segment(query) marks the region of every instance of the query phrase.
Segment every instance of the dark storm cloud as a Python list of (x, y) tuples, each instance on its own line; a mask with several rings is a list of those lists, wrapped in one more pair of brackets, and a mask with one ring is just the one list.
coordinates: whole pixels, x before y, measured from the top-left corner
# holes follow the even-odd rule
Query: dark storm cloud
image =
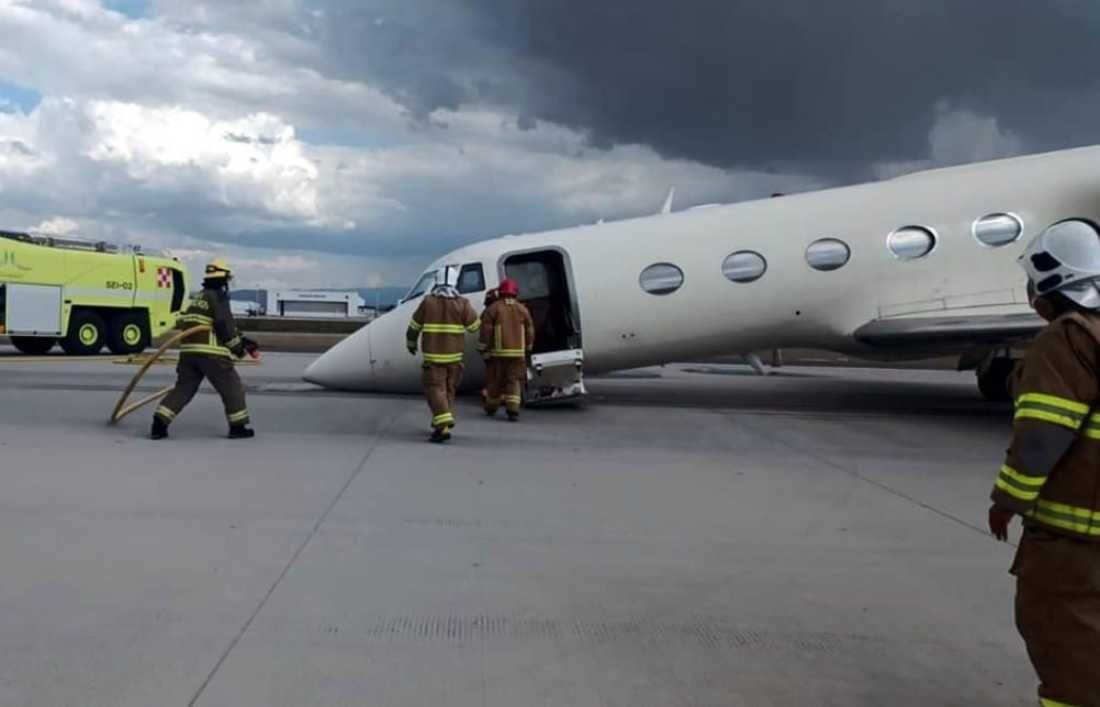
[(526, 130), (542, 119), (585, 130), (596, 147), (620, 143), (647, 143), (663, 154), (721, 166), (795, 167), (836, 175), (859, 173), (871, 162), (915, 160), (927, 157), (929, 131), (940, 104), (998, 118), (1000, 125), (1020, 135), (1028, 151), (1100, 142), (1097, 54), (1100, 43), (1100, 4), (1069, 0), (904, 0), (773, 0), (596, 0), (380, 0), (329, 12), (321, 30), (335, 69), (378, 84), (421, 118), (434, 109), (486, 103), (513, 111)]

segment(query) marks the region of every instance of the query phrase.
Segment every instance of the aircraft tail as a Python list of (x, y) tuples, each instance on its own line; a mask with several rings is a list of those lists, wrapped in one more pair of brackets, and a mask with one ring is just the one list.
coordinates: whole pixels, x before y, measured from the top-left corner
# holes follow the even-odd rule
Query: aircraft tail
[(672, 212), (672, 206), (675, 193), (675, 186), (671, 186), (659, 213), (662, 214), (668, 214)]

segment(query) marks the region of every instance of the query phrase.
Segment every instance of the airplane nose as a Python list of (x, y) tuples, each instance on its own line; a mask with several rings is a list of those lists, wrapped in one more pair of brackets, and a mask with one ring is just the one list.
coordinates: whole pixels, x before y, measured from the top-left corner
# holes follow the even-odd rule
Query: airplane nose
[(370, 325), (362, 328), (336, 345), (321, 356), (308, 367), (303, 375), (305, 381), (328, 388), (357, 389), (370, 388), (372, 381), (372, 369), (370, 347)]

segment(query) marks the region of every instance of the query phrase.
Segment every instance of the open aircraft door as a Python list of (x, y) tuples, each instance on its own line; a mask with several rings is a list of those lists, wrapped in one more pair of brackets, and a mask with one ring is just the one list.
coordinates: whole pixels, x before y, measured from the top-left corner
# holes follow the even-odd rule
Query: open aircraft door
[(576, 400), (586, 395), (583, 374), (584, 357), (582, 345), (580, 319), (570, 266), (566, 254), (556, 248), (508, 255), (503, 260), (504, 275), (519, 283), (519, 298), (530, 310), (535, 326), (535, 342), (528, 364), (528, 381), (524, 394), (525, 404), (530, 406), (549, 403)]

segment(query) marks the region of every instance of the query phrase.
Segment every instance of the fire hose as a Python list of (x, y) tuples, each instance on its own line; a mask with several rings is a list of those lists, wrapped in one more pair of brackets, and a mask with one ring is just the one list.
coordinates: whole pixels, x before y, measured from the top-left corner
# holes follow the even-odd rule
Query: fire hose
[(212, 329), (209, 325), (199, 325), (175, 334), (163, 342), (153, 354), (143, 361), (141, 366), (121, 395), (111, 414), (110, 424), (114, 425), (133, 412), (166, 396), (173, 390), (174, 386), (169, 386), (137, 401), (132, 403), (127, 403), (134, 390), (148, 370), (159, 361), (170, 348), (185, 338), (196, 334), (207, 333)]

